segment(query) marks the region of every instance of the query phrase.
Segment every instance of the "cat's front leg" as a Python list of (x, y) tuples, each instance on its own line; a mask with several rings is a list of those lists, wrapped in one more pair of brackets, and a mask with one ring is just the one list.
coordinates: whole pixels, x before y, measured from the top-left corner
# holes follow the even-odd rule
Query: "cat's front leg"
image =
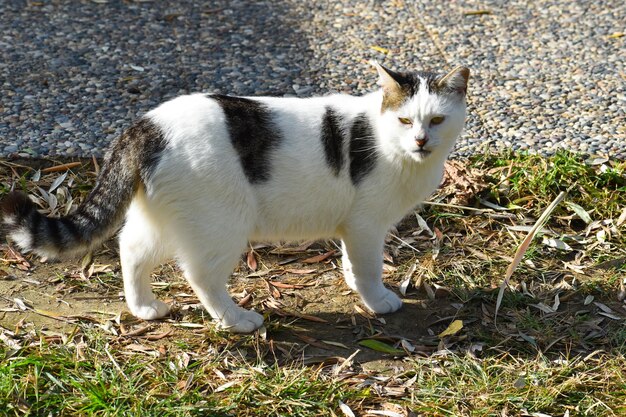
[(381, 314), (394, 312), (402, 306), (402, 301), (396, 294), (385, 287), (382, 281), (383, 252), (385, 232), (376, 232), (365, 227), (361, 228), (354, 228), (346, 232), (342, 238), (343, 255), (342, 259), (345, 281), (350, 288), (359, 293), (365, 306), (373, 312)]

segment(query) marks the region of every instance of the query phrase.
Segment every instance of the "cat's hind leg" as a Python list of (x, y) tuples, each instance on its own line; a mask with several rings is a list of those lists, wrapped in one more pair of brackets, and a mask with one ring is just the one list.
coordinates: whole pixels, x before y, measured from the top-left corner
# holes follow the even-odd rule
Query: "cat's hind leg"
[(120, 234), (120, 256), (124, 285), (124, 291), (127, 304), (132, 314), (137, 317), (146, 320), (160, 319), (169, 313), (169, 308), (167, 304), (155, 298), (150, 285), (150, 275), (153, 269), (165, 260), (167, 254), (164, 247), (165, 242), (160, 229), (156, 223), (145, 210), (146, 206), (139, 201), (135, 201), (131, 205), (127, 214), (126, 222)]
[[(247, 231), (243, 222), (243, 216), (239, 217), (239, 221), (223, 213), (220, 222), (208, 221), (202, 224), (187, 225), (179, 229), (184, 235), (177, 247), (178, 253), (177, 258), (186, 278), (203, 305), (213, 319), (217, 321), (219, 327), (237, 333), (250, 333), (263, 325), (263, 316), (253, 311), (247, 310), (237, 305), (228, 293), (226, 285), (247, 243)], [(217, 223), (221, 227), (213, 227)]]
[(365, 306), (373, 312), (381, 314), (394, 312), (402, 306), (402, 301), (396, 294), (385, 287), (382, 281), (383, 252), (385, 232), (371, 230), (364, 221), (363, 226), (350, 228), (342, 235), (342, 244), (343, 254), (342, 261), (345, 281), (350, 288), (359, 293)]

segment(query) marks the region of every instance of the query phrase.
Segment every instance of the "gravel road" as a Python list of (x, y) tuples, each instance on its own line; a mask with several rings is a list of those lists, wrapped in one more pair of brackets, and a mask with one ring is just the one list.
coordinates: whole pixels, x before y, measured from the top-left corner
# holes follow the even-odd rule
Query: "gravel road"
[(166, 99), (190, 92), (216, 92), (241, 95), (295, 95), (304, 97), (340, 91), (359, 95), (375, 87), (375, 73), (367, 63), (372, 57), (395, 69), (415, 68), (444, 71), (460, 63), (471, 68), (470, 111), (467, 129), (457, 146), (455, 155), (465, 155), (490, 147), (533, 151), (548, 155), (561, 148), (626, 160), (626, 3), (622, 1), (445, 1), (420, 0), (364, 1), (280, 0), (270, 1), (121, 1), (107, 0), (24, 1), (0, 0), (0, 157), (23, 156), (101, 156), (108, 143), (139, 116)]

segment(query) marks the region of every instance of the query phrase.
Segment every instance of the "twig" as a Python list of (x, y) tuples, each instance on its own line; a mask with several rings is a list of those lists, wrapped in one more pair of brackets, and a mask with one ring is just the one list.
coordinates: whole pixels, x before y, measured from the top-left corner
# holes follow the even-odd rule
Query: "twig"
[(64, 171), (77, 167), (81, 166), (83, 164), (80, 162), (69, 162), (71, 163), (67, 163), (50, 167), (41, 169), (42, 174), (43, 173), (50, 173), (55, 172)]
[(108, 356), (112, 362), (114, 366), (123, 377), (128, 381), (129, 381), (129, 379), (127, 375), (125, 375), (125, 374), (119, 365), (113, 357), (109, 351), (109, 345), (108, 342), (105, 346), (105, 352)]
[(425, 201), (423, 204), (428, 205), (444, 207), (453, 208), (472, 211), (483, 212), (494, 212), (494, 210), (492, 209), (481, 209), (465, 206), (456, 205), (452, 204), (441, 203)]

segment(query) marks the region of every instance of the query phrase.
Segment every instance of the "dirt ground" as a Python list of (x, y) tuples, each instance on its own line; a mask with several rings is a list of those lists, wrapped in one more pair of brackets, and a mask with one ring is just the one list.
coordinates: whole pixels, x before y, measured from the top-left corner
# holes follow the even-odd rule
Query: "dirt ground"
[[(438, 336), (454, 320), (463, 320), (465, 328), (456, 343), (472, 340), (468, 349), (482, 349), (484, 344), (472, 335), (493, 333), (494, 329), (490, 317), (493, 313), (496, 289), (481, 290), (464, 302), (446, 291), (438, 291), (432, 300), (425, 291), (411, 288), (403, 298), (404, 306), (396, 313), (376, 317), (365, 310), (356, 294), (345, 285), (338, 264), (338, 252), (328, 257), (333, 247), (330, 243), (314, 243), (308, 248), (285, 246), (277, 249), (288, 254), (272, 254), (276, 247), (265, 247), (253, 252), (258, 271), (249, 269), (250, 255), (242, 254), (242, 262), (231, 280), (230, 293), (245, 306), (261, 312), (266, 316), (265, 328), (258, 335), (265, 340), (264, 348), (281, 363), (300, 361), (308, 364), (325, 363), (357, 353), (353, 359), (365, 369), (397, 371), (403, 367), (402, 341), (416, 354), (428, 355), (446, 346)], [(144, 344), (158, 346), (190, 341), (195, 345), (210, 343), (215, 327), (173, 262), (155, 271), (154, 289), (159, 297), (172, 305), (171, 317), (146, 323), (131, 316), (124, 302), (121, 276), (114, 241), (110, 241), (95, 255), (93, 264), (81, 271), (81, 260), (43, 263), (36, 259), (26, 258), (30, 267), (26, 272), (16, 267), (5, 268), (0, 281), (0, 325), (8, 329), (29, 325), (46, 334), (71, 334), (74, 327), (81, 322), (104, 328), (111, 324), (123, 333), (140, 335)], [(572, 318), (582, 314), (591, 314), (604, 319), (584, 306), (584, 297), (573, 292), (563, 294), (561, 312)], [(392, 353), (361, 346), (362, 340), (377, 340), (401, 350)], [(560, 337), (561, 346), (580, 345), (573, 335)], [(388, 283), (397, 293), (400, 282), (388, 273)], [(619, 312), (621, 303), (608, 301), (602, 305)], [(326, 257), (321, 263), (303, 263), (302, 260)], [(520, 306), (518, 311), (507, 315), (524, 314), (526, 307)], [(132, 338), (125, 338), (121, 345), (132, 343)], [(500, 348), (507, 349), (507, 341)]]
[[(360, 339), (378, 334), (381, 341), (391, 344), (402, 339), (426, 342), (420, 347), (426, 351), (437, 349), (437, 341), (433, 334), (444, 329), (452, 318), (458, 315), (449, 298), (429, 300), (426, 294), (412, 290), (404, 298), (404, 307), (397, 313), (376, 317), (367, 312), (360, 302), (359, 297), (344, 284), (336, 253), (324, 262), (316, 264), (293, 262), (275, 269), (250, 270), (243, 261), (231, 281), (230, 289), (235, 298), (243, 301), (246, 307), (262, 312), (266, 317), (265, 337), (277, 343), (283, 358), (304, 358), (308, 361), (335, 356), (343, 357), (360, 349), (355, 359), (361, 362), (379, 359), (388, 355), (357, 345)], [(172, 312), (169, 318), (149, 323), (135, 319), (128, 312), (124, 300), (119, 263), (114, 248), (116, 242), (110, 241), (105, 249), (94, 257), (95, 272), (88, 278), (89, 271), (81, 271), (79, 259), (60, 262), (44, 262), (34, 259), (27, 261), (31, 266), (27, 272), (16, 268), (5, 269), (0, 281), (0, 325), (9, 328), (31, 322), (36, 328), (67, 333), (80, 321), (103, 324), (119, 315), (128, 328), (142, 328), (148, 323), (156, 333), (173, 332), (168, 338), (173, 342), (196, 326), (177, 328), (176, 324), (199, 323), (210, 328), (214, 325), (173, 263), (166, 265), (155, 273), (155, 291), (159, 297), (172, 305)], [(305, 257), (328, 254), (327, 248), (314, 244), (315, 248), (301, 254)], [(283, 262), (286, 257), (266, 254), (263, 262), (267, 267), (269, 256)]]

